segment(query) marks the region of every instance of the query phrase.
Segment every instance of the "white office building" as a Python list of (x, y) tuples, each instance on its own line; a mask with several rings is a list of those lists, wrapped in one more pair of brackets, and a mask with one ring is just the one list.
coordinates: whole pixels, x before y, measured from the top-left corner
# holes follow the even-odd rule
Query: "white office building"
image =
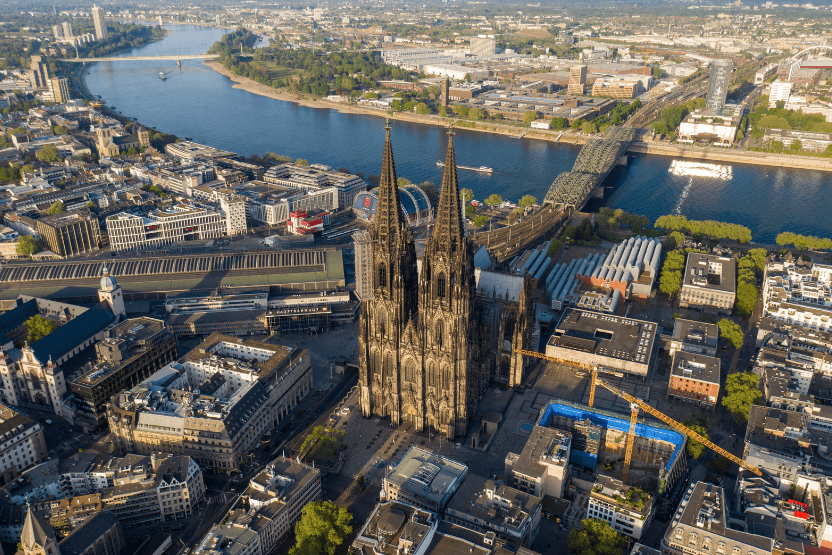
[(112, 250), (116, 252), (127, 250), (161, 246), (182, 241), (217, 238), (227, 234), (228, 225), (221, 213), (194, 205), (179, 204), (169, 208), (152, 212), (145, 216), (140, 216), (124, 212), (106, 218), (107, 230)]

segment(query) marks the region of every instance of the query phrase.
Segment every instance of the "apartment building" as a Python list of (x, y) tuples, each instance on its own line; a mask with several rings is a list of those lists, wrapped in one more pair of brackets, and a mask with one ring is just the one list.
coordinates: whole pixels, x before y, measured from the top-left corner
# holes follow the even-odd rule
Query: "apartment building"
[(309, 192), (314, 192), (329, 188), (335, 188), (338, 192), (338, 207), (351, 207), (357, 194), (368, 189), (367, 184), (358, 176), (336, 171), (328, 166), (317, 164), (307, 166), (293, 163), (285, 163), (268, 169), (264, 175), (265, 183), (280, 185)]
[(0, 474), (7, 482), (25, 468), (38, 463), (48, 456), (48, 451), (45, 441), (42, 425), (32, 420), (23, 414), (14, 410), (8, 406), (0, 405)]
[(717, 324), (702, 322), (680, 318), (675, 318), (669, 353), (672, 357), (677, 351), (702, 354), (713, 357), (716, 356), (719, 336), (719, 328)]
[(730, 313), (733, 309), (736, 297), (736, 259), (700, 253), (688, 253), (679, 300), (680, 306), (700, 309), (707, 312)]
[(201, 470), (191, 457), (154, 453), (148, 456), (131, 454), (119, 458), (85, 451), (62, 460), (53, 459), (27, 471), (25, 484), (21, 487), (9, 489), (10, 501), (16, 504), (33, 503), (42, 516), (51, 523), (73, 528), (82, 522), (85, 515), (102, 510), (112, 511), (124, 527), (144, 526), (163, 523), (189, 517), (205, 496), (205, 488)]
[(508, 453), (505, 462), (505, 474), (507, 483), (517, 489), (540, 498), (548, 496), (562, 499), (568, 478), (567, 471), (571, 451), (572, 437), (569, 433), (553, 428), (535, 426), (521, 454)]
[(766, 274), (763, 286), (763, 315), (783, 324), (802, 327), (806, 329), (828, 332), (832, 331), (832, 266), (823, 264), (808, 264), (788, 257), (770, 261), (766, 267)]
[(309, 350), (293, 349), (249, 340), (243, 341), (233, 337), (213, 334), (177, 362), (172, 363), (138, 385), (113, 397), (107, 411), (116, 451), (147, 454), (159, 452), (189, 455), (201, 466), (222, 469), (237, 469), (244, 463), (261, 436), (287, 417), (312, 387), (312, 374)]
[(300, 516), (304, 506), (322, 498), (321, 478), (320, 471), (297, 461), (280, 457), (272, 462), (252, 480), (242, 495), (248, 503), (248, 510), (237, 509), (228, 515), (225, 524), (211, 531), (195, 550), (196, 554), (233, 555), (244, 551), (252, 555), (267, 555), (288, 536)]
[(245, 235), (247, 231), (247, 210), (245, 197), (237, 194), (230, 190), (222, 190), (217, 192), (221, 213), (225, 221), (226, 226), (225, 233), (228, 236), (234, 236)]
[(696, 405), (702, 408), (711, 410), (715, 408), (719, 393), (721, 380), (720, 359), (715, 357), (697, 353), (686, 352), (681, 350), (674, 353), (672, 358), (668, 389), (668, 399), (678, 402)]
[(482, 534), (492, 532), (499, 541), (527, 547), (533, 543), (538, 535), (542, 509), (542, 499), (536, 496), (505, 485), (497, 485), (494, 481), (478, 476), (469, 474), (460, 486), (448, 505), (443, 516), (445, 521)]
[(638, 541), (649, 527), (654, 513), (653, 498), (647, 492), (624, 484), (619, 480), (600, 474), (588, 495), (587, 504), (587, 517), (607, 521), (614, 530)]
[(339, 189), (335, 187), (328, 187), (317, 190), (308, 190), (258, 181), (249, 181), (234, 188), (234, 191), (245, 198), (247, 202), (247, 216), (253, 221), (270, 226), (281, 225), (288, 221), (290, 212), (299, 211), (321, 210), (334, 211), (339, 210)]
[(663, 555), (772, 555), (774, 548), (774, 539), (732, 528), (728, 520), (728, 505), (725, 500), (725, 493), (722, 488), (708, 483), (699, 482), (690, 485), (674, 515), (661, 541), (661, 551)]
[(580, 96), (584, 94), (587, 75), (587, 65), (578, 65), (570, 68), (569, 80), (567, 90), (568, 95), (576, 95)]
[(111, 249), (115, 252), (161, 246), (177, 242), (193, 240), (210, 239), (221, 237), (227, 233), (229, 227), (222, 213), (193, 204), (178, 204), (165, 209), (153, 211), (145, 216), (139, 216), (124, 212), (107, 217), (106, 222)]
[(106, 332), (106, 337), (95, 345), (97, 361), (84, 366), (69, 379), (71, 390), (78, 402), (76, 406), (80, 412), (89, 415), (101, 425), (105, 425), (106, 406), (112, 397), (123, 389), (133, 387), (172, 361), (176, 358), (176, 337), (167, 329), (164, 321), (147, 317), (127, 319)]

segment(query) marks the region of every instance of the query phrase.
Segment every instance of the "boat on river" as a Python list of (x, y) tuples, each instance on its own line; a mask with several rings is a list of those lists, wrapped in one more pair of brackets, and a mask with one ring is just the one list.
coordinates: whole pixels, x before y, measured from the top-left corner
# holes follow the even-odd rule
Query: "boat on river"
[[(459, 169), (473, 171), (484, 173), (493, 173), (493, 168), (488, 167), (484, 166), (474, 167), (461, 165), (457, 165), (458, 170)], [(445, 163), (437, 160), (437, 166), (441, 167), (445, 167)]]

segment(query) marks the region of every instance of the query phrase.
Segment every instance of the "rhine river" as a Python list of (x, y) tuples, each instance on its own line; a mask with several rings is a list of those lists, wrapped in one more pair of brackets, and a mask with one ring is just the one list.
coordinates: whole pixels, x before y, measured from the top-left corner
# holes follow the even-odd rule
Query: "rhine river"
[[(196, 60), (186, 60), (179, 69), (175, 62), (107, 62), (92, 64), (86, 79), (90, 91), (124, 114), (158, 130), (247, 156), (268, 151), (369, 175), (379, 173), (384, 136), (383, 118), (301, 106), (234, 89), (231, 81)], [(604, 205), (647, 216), (652, 220), (667, 213), (683, 214), (691, 219), (711, 219), (747, 225), (756, 241), (771, 243), (781, 230), (832, 237), (832, 173), (736, 164), (703, 163), (663, 156), (638, 155), (630, 157), (629, 167), (615, 169), (606, 182), (607, 192), (604, 201), (592, 200), (589, 210)], [(459, 170), (460, 186), (471, 188), (479, 201), (494, 193), (515, 202), (526, 193), (542, 200), (556, 175), (570, 170), (581, 147), (458, 129), (454, 142), (458, 165), (494, 167), (493, 175)], [(444, 129), (439, 126), (393, 121), (392, 139), (398, 176), (415, 182), (430, 181), (440, 184), (442, 171), (435, 163), (444, 158), (447, 141)], [(226, 31), (204, 27), (171, 26), (172, 33), (166, 38), (122, 55), (195, 54), (205, 52)], [(164, 71), (168, 79), (161, 81), (159, 71)]]

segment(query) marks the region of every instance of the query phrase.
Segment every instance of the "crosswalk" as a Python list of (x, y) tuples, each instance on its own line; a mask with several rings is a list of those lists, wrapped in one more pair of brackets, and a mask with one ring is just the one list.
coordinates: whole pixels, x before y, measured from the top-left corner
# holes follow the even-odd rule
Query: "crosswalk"
[(221, 505), (227, 503), (233, 499), (236, 494), (229, 492), (224, 492), (224, 493), (208, 497), (208, 502), (213, 504), (217, 504)]

